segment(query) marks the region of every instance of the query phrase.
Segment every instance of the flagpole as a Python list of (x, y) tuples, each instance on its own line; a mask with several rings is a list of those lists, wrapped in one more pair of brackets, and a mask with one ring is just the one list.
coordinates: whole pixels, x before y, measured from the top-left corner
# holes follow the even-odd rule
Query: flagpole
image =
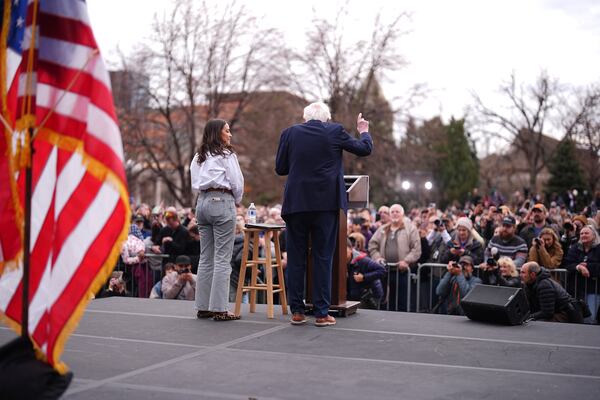
[(31, 138), (33, 134), (33, 128), (29, 127), (26, 132), (26, 144), (29, 155), (27, 164), (25, 168), (25, 186), (24, 209), (24, 240), (23, 263), (22, 294), (22, 304), (23, 302), (21, 328), (22, 326), (21, 337), (29, 339), (28, 323), (29, 299), (30, 254), (31, 238), (31, 214), (32, 180), (32, 175), (33, 145)]

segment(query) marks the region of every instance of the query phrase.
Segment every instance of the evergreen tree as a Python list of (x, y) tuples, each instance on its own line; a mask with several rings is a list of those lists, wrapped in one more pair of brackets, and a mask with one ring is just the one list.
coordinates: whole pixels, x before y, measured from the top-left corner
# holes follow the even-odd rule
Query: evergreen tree
[(438, 150), (440, 158), (436, 174), (437, 180), (444, 205), (456, 200), (464, 202), (469, 192), (478, 185), (479, 169), (478, 161), (474, 150), (471, 146), (464, 128), (464, 119), (456, 120), (453, 117), (450, 122), (446, 127), (446, 137), (445, 143), (439, 145)]
[(579, 162), (577, 160), (575, 145), (572, 140), (565, 138), (558, 145), (550, 161), (548, 168), (550, 174), (550, 178), (545, 186), (548, 193), (554, 193), (561, 194), (570, 189), (576, 189), (581, 193), (585, 186), (583, 176)]

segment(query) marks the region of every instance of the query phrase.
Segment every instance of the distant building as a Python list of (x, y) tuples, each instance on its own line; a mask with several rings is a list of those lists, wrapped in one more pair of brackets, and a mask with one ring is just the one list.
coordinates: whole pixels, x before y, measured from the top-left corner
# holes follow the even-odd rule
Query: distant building
[(130, 71), (117, 70), (115, 71), (109, 71), (112, 89), (113, 99), (116, 107), (126, 112), (131, 112), (134, 110), (143, 110), (149, 106), (149, 97), (148, 92), (149, 78), (139, 73)]
[[(285, 179), (276, 175), (274, 169), (276, 152), (281, 131), (289, 125), (302, 122), (302, 112), (307, 103), (305, 99), (284, 91), (268, 91), (251, 93), (242, 112), (235, 115), (241, 94), (226, 94), (220, 104), (219, 118), (223, 118), (233, 124), (232, 131), (233, 135), (232, 144), (236, 150), (245, 180), (245, 198), (258, 204), (272, 203), (281, 201)], [(121, 121), (130, 193), (136, 203), (158, 204), (162, 201), (166, 205), (177, 203), (165, 184), (166, 179), (180, 184), (180, 172), (173, 169), (167, 160), (160, 164), (166, 175), (162, 178), (148, 167), (144, 147), (132, 145), (141, 128), (147, 141), (158, 147), (169, 146), (169, 151), (174, 151), (171, 146), (171, 140), (161, 126), (162, 116), (154, 110), (147, 109), (144, 124), (133, 125), (128, 123), (126, 115)], [(207, 105), (200, 105), (195, 108), (196, 122), (196, 144), (200, 145), (207, 112)], [(179, 152), (192, 155), (183, 164), (186, 175), (195, 150), (191, 148), (183, 142)], [(182, 125), (176, 128), (184, 131), (189, 128), (184, 124), (183, 112), (181, 112)], [(196, 204), (176, 204), (183, 207), (194, 207)], [(147, 122), (153, 120), (158, 123)]]
[[(513, 142), (507, 151), (490, 155), (480, 160), (480, 188), (487, 192), (492, 189), (498, 190), (506, 196), (517, 190), (522, 192), (526, 189), (534, 193), (542, 193), (551, 174), (545, 165), (538, 174), (535, 187), (530, 188), (529, 180), (530, 174), (526, 156)], [(577, 148), (577, 159), (585, 176), (590, 180), (590, 174), (596, 174), (599, 169), (598, 157), (592, 157), (586, 149)], [(543, 151), (543, 156), (546, 161), (551, 159), (560, 140), (542, 134), (540, 145)], [(529, 140), (530, 146), (537, 145)]]

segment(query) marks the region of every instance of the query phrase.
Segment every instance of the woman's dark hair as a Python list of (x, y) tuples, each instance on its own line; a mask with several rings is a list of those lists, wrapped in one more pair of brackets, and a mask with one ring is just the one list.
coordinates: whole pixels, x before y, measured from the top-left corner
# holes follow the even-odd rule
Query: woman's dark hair
[(224, 127), (227, 123), (227, 121), (220, 119), (212, 119), (206, 122), (203, 134), (202, 143), (198, 152), (198, 164), (202, 164), (209, 155), (226, 155), (234, 152), (233, 147), (224, 143), (221, 139), (221, 133)]

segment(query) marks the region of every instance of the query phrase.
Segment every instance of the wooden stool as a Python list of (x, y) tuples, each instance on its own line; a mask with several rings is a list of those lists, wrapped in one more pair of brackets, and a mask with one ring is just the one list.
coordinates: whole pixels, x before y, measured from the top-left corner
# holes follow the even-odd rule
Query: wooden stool
[[(275, 293), (279, 293), (280, 303), (282, 307), (282, 313), (287, 315), (287, 303), (283, 270), (279, 240), (279, 231), (285, 227), (281, 226), (276, 226), (268, 225), (254, 224), (243, 228), (244, 239), (238, 286), (237, 290), (235, 308), (235, 314), (240, 316), (242, 297), (244, 292), (250, 292), (250, 312), (254, 314), (256, 307), (256, 299), (257, 291), (261, 290), (267, 292), (267, 314), (268, 318), (274, 318), (274, 310), (273, 297)], [(264, 231), (265, 247), (265, 257), (259, 259), (259, 234)], [(265, 277), (265, 283), (257, 283), (259, 265), (264, 265)], [(245, 285), (246, 268), (251, 268), (251, 277), (249, 285)], [(275, 260), (273, 260), (270, 246), (271, 238), (274, 238), (275, 256)], [(251, 239), (253, 243), (253, 247), (252, 260), (248, 260), (249, 248), (249, 243)], [(273, 284), (273, 268), (276, 268), (279, 284)]]

